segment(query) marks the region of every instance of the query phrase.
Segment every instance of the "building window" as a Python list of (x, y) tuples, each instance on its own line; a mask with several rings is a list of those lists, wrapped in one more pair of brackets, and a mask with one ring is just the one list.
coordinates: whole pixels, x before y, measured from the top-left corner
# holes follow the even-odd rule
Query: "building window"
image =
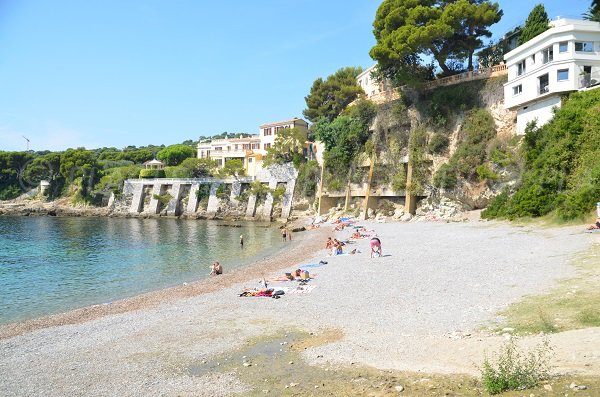
[(584, 52), (593, 52), (593, 42), (575, 42), (575, 51)]
[(264, 146), (264, 150), (268, 150), (271, 146), (271, 143), (265, 143)]
[(522, 93), (522, 84), (513, 87), (513, 96), (514, 96), (518, 95)]
[(564, 53), (568, 52), (568, 42), (564, 41), (566, 42), (560, 42), (559, 45), (559, 53)]
[(222, 151), (222, 147), (215, 147), (214, 150), (217, 151)]
[(270, 128), (265, 128), (263, 132), (264, 132), (264, 136), (267, 136), (272, 135), (272, 129)]
[(539, 77), (538, 76), (539, 84), (539, 95), (544, 94), (549, 92), (549, 78), (548, 74), (545, 74)]
[(248, 163), (250, 163), (248, 164), (253, 163), (253, 158), (248, 158)]
[(542, 51), (543, 59), (543, 64), (545, 64), (553, 61), (553, 49), (552, 47), (548, 47)]
[(569, 80), (569, 70), (567, 69), (562, 69), (557, 71), (557, 80), (560, 81), (564, 81)]
[(526, 71), (525, 59), (517, 64), (517, 76), (520, 76), (527, 72)]
[(535, 64), (536, 56), (536, 54), (534, 54), (531, 56), (532, 64)]

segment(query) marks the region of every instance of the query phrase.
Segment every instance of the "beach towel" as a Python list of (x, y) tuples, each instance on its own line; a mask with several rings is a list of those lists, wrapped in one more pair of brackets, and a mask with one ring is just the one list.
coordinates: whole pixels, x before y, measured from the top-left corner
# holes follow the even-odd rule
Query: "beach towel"
[(600, 229), (593, 229), (591, 230), (586, 230), (585, 233), (600, 233)]

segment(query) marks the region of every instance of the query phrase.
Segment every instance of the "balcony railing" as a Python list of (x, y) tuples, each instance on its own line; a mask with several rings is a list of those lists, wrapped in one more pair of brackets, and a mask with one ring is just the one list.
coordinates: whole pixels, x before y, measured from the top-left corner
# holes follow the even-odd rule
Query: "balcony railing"
[(597, 85), (600, 84), (600, 71), (596, 72), (590, 73), (584, 73), (579, 76), (579, 87), (580, 89), (585, 88), (592, 87)]
[(447, 77), (442, 78), (428, 82), (423, 85), (423, 88), (428, 89), (435, 88), (435, 87), (451, 85), (469, 81), (488, 78), (507, 74), (507, 67), (506, 63), (501, 65), (496, 65), (489, 68), (483, 68)]
[(539, 87), (539, 93), (540, 95), (545, 94), (549, 92), (549, 85), (547, 84)]

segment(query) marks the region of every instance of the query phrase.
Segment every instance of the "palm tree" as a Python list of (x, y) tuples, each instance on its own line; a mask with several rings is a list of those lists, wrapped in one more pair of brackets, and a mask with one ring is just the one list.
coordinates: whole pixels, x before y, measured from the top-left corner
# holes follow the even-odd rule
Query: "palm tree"
[(600, 22), (600, 0), (593, 0), (591, 5), (588, 11), (587, 12), (583, 14), (584, 19), (586, 19), (592, 21)]

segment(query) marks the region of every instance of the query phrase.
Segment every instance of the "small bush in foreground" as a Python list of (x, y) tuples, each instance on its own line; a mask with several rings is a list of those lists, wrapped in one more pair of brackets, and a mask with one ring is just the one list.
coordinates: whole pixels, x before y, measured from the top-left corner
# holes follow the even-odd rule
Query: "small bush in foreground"
[(520, 351), (514, 338), (511, 338), (501, 349), (496, 360), (492, 361), (485, 357), (481, 371), (482, 381), (486, 390), (493, 395), (501, 393), (508, 390), (521, 390), (536, 387), (541, 381), (549, 378), (551, 369), (550, 362), (553, 350), (548, 341), (544, 340), (530, 352), (524, 352)]

